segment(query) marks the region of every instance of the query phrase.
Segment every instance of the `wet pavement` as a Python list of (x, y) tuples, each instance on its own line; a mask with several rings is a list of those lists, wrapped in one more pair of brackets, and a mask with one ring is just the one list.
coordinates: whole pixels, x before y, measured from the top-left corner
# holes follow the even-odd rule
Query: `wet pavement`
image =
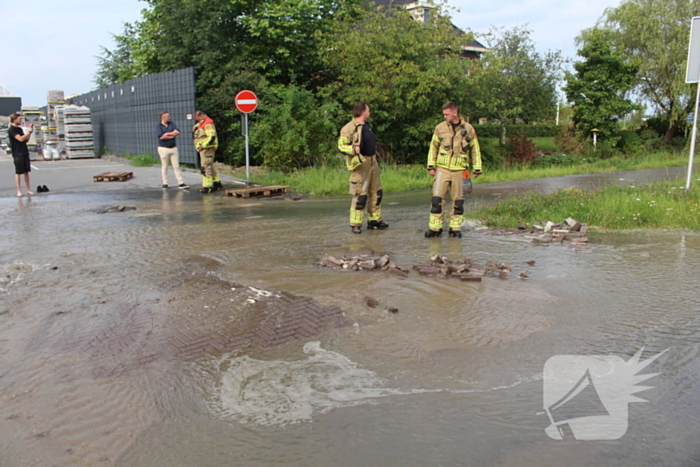
[[(84, 166), (85, 183), (36, 179), (56, 189), (39, 196), (15, 198), (11, 185), (0, 197), (0, 466), (59, 466), (386, 465), (409, 466), (700, 465), (697, 436), (700, 431), (700, 297), (695, 292), (700, 265), (700, 235), (693, 232), (590, 233), (587, 253), (562, 245), (543, 248), (515, 236), (497, 237), (469, 230), (462, 239), (423, 239), (428, 218), (429, 192), (386, 193), (384, 211), (390, 229), (353, 235), (346, 224), (349, 199), (246, 200), (159, 188), (159, 168), (142, 169), (128, 182), (93, 183), (91, 177), (109, 161), (64, 161)], [(552, 356), (616, 356), (627, 362), (643, 347), (642, 360), (666, 352), (640, 373), (659, 373), (641, 385), (653, 388), (636, 395), (648, 403), (629, 402), (625, 435), (613, 441), (554, 440), (544, 431), (559, 413), (543, 402), (551, 389), (544, 380), (545, 366)], [(434, 255), (512, 266), (514, 272), (529, 271), (528, 281), (484, 276), (482, 282), (444, 280), (410, 271), (406, 278), (388, 272), (332, 270), (316, 266), (323, 255), (388, 255), (398, 266), (427, 264)], [(490, 202), (510, 187), (476, 185), (467, 209)], [(593, 176), (531, 182), (543, 190), (589, 183)], [(663, 171), (607, 175), (609, 183), (665, 176)], [(130, 206), (135, 210), (99, 213), (108, 206)]]

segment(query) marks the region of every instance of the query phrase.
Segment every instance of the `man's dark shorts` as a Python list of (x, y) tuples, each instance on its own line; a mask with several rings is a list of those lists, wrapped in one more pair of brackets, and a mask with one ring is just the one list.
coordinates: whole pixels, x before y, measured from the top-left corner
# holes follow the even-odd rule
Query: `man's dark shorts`
[(28, 155), (24, 155), (26, 156), (13, 157), (15, 168), (15, 174), (21, 175), (22, 174), (27, 173), (31, 171), (31, 165), (30, 160)]

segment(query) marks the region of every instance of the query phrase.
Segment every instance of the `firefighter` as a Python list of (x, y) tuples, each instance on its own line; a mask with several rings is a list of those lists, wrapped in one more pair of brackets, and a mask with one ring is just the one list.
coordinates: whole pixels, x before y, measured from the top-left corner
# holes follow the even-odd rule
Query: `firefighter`
[(367, 229), (386, 229), (389, 225), (382, 220), (381, 204), (383, 193), (381, 185), (379, 167), (375, 157), (376, 151), (376, 145), (375, 136), (368, 122), (370, 115), (370, 109), (368, 104), (364, 102), (358, 102), (354, 105), (353, 114), (354, 118), (341, 129), (337, 147), (346, 157), (346, 166), (351, 172), (350, 181), (350, 192), (353, 196), (350, 209), (350, 225), (353, 233), (361, 235), (361, 227), (363, 223), (364, 212), (366, 208), (368, 216)]
[(450, 237), (462, 238), (461, 225), (464, 209), (464, 194), (462, 188), (462, 179), (471, 161), (473, 177), (478, 177), (482, 172), (482, 166), (481, 155), (476, 133), (473, 127), (459, 116), (457, 105), (450, 101), (442, 106), (445, 121), (437, 125), (433, 134), (428, 156), (427, 168), (430, 175), (434, 177), (430, 211), (429, 230), (424, 233), (426, 238), (441, 236), (443, 230), (445, 201), (449, 192), (452, 201), (448, 232)]
[(218, 189), (223, 187), (219, 177), (214, 166), (214, 159), (216, 150), (218, 146), (218, 140), (215, 126), (213, 120), (200, 110), (197, 110), (194, 115), (196, 123), (193, 127), (193, 134), (195, 147), (200, 157), (200, 164), (203, 177), (201, 193), (210, 193)]

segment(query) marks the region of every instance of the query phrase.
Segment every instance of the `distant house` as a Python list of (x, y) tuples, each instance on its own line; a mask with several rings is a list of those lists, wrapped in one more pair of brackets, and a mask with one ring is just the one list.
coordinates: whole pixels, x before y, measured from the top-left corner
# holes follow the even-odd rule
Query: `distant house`
[[(372, 0), (377, 7), (389, 7), (404, 6), (410, 12), (414, 19), (426, 23), (435, 10), (439, 7), (433, 3), (433, 0), (418, 1), (414, 0)], [(489, 50), (477, 40), (472, 40), (463, 50), (462, 57), (470, 59), (479, 59), (483, 53)], [(453, 25), (457, 34), (461, 35), (465, 34), (462, 30)]]

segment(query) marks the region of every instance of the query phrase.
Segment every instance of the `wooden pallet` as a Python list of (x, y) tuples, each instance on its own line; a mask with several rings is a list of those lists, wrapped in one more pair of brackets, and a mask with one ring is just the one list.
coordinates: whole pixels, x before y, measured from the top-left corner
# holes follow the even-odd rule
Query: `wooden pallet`
[(257, 187), (224, 190), (227, 196), (233, 196), (242, 198), (261, 197), (269, 197), (289, 193), (291, 187), (287, 186), (261, 186)]
[(101, 174), (100, 174), (93, 177), (94, 182), (98, 182), (102, 181), (106, 182), (115, 181), (125, 181), (133, 177), (133, 172), (106, 172)]

